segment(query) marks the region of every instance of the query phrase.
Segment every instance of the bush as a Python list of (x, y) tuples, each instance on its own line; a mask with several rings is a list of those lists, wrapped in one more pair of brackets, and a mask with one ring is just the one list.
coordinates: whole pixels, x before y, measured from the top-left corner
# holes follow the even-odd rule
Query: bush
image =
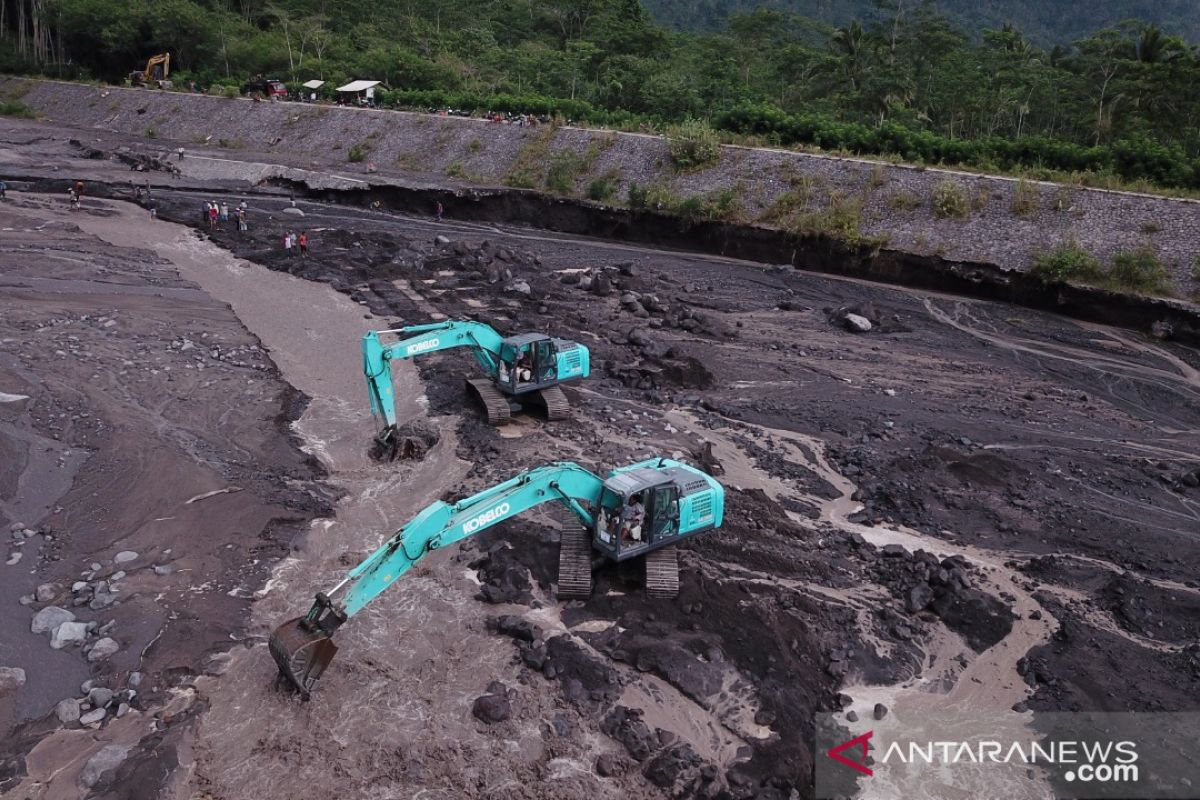
[(1105, 275), (1101, 263), (1098, 258), (1083, 248), (1076, 241), (1069, 241), (1058, 246), (1050, 251), (1037, 254), (1029, 274), (1045, 283), (1077, 283), (1100, 284), (1104, 282)]
[(666, 134), (671, 161), (678, 170), (696, 169), (716, 162), (720, 156), (720, 146), (717, 136), (707, 122), (689, 119), (678, 125), (670, 126)]
[(583, 166), (583, 159), (573, 150), (567, 148), (555, 152), (551, 155), (547, 169), (545, 180), (546, 188), (559, 194), (571, 194), (574, 190), (577, 177)]
[(223, 97), (226, 99), (235, 99), (241, 96), (239, 88), (235, 86), (225, 86), (222, 92)]
[(1113, 287), (1150, 294), (1172, 294), (1171, 280), (1165, 266), (1159, 258), (1154, 248), (1149, 245), (1144, 245), (1134, 250), (1119, 253), (1114, 256), (1112, 266), (1108, 274), (1109, 280)]
[(966, 192), (960, 184), (950, 179), (946, 179), (940, 182), (935, 188), (933, 196), (933, 208), (935, 215), (940, 218), (965, 218), (969, 212), (969, 204)]
[(589, 199), (596, 201), (607, 201), (614, 196), (616, 189), (617, 177), (611, 173), (608, 173), (595, 179), (588, 185), (586, 194)]
[(1014, 190), (1011, 210), (1015, 215), (1022, 216), (1030, 214), (1037, 208), (1038, 194), (1037, 187), (1024, 179), (1019, 179)]
[(25, 104), (16, 100), (2, 100), (0, 103), (0, 116), (4, 116), (22, 118), (28, 118), (33, 119), (35, 115), (31, 108)]
[(349, 149), (347, 157), (349, 162), (354, 163), (358, 163), (364, 161), (369, 149), (360, 143), (354, 145)]
[(1191, 272), (1192, 280), (1200, 285), (1200, 254), (1194, 258)]
[(627, 193), (627, 202), (630, 209), (637, 210), (642, 210), (648, 207), (648, 203), (649, 191), (647, 187), (642, 186), (636, 183), (632, 183), (628, 188)]
[(466, 178), (467, 176), (466, 170), (461, 161), (454, 161), (446, 167), (445, 171), (446, 177), (459, 178)]
[(911, 211), (917, 208), (921, 205), (921, 201), (919, 197), (914, 194), (907, 192), (898, 192), (889, 196), (887, 201), (890, 208), (897, 211)]
[(828, 204), (824, 209), (802, 213), (791, 228), (795, 234), (823, 236), (841, 241), (854, 246), (867, 245), (881, 245), (883, 242), (864, 235), (861, 230), (862, 218), (862, 198), (842, 195), (836, 192), (830, 195)]

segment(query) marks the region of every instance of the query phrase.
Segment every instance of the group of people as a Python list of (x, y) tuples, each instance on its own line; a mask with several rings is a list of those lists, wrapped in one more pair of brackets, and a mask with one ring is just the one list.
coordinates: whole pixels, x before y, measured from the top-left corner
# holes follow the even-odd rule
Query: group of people
[[(228, 222), (231, 217), (231, 213), (227, 203), (214, 201), (206, 201), (202, 207), (202, 221), (206, 223), (211, 231), (220, 229), (221, 223)], [(237, 231), (242, 232), (248, 231), (247, 214), (247, 203), (243, 201), (232, 210), (232, 217), (237, 222)]]
[(307, 256), (309, 242), (307, 233), (302, 231), (298, 234), (289, 230), (284, 234), (283, 241), (283, 248), (290, 256), (298, 250), (301, 256)]

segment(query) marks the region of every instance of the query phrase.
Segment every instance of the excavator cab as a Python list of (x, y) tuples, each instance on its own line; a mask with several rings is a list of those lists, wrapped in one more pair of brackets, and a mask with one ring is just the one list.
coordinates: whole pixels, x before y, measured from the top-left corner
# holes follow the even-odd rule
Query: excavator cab
[(517, 395), (546, 388), (559, 382), (557, 364), (557, 348), (554, 340), (544, 335), (532, 333), (505, 338), (501, 343), (497, 379), (497, 386), (507, 394)]
[(647, 468), (631, 473), (617, 473), (605, 481), (599, 502), (599, 512), (596, 517), (595, 546), (607, 556), (619, 562), (674, 544), (681, 538), (680, 487), (667, 472)]

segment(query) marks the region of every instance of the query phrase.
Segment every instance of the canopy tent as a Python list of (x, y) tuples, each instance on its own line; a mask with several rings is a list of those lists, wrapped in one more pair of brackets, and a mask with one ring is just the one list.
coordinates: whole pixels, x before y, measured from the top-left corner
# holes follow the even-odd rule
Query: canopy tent
[(361, 93), (381, 84), (381, 81), (365, 80), (355, 80), (335, 90), (340, 93)]
[(313, 79), (315, 80), (310, 80), (302, 84), (303, 88), (315, 90), (321, 87), (325, 84), (325, 81), (319, 80)]

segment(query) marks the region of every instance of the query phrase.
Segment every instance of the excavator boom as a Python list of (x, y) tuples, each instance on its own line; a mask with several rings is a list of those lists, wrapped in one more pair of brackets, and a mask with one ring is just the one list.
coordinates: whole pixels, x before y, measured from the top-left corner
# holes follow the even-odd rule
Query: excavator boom
[(318, 594), (307, 615), (285, 622), (272, 635), (269, 647), (283, 677), (306, 697), (337, 651), (330, 637), (338, 627), (378, 596), (429, 552), (455, 543), (545, 502), (558, 502), (573, 512), (588, 529), (595, 527), (592, 512), (604, 484), (601, 478), (573, 462), (557, 462), (530, 470), (454, 504), (436, 501), (423, 509), (357, 566), (330, 592)]
[[(395, 403), (390, 362), (395, 359), (402, 359), (459, 347), (468, 347), (489, 376), (494, 376), (498, 369), (500, 348), (502, 337), (488, 325), (468, 320), (444, 322), (409, 326), (397, 329), (366, 333), (363, 339), (363, 367), (369, 390), (372, 413), (383, 417), (386, 425), (384, 435), (393, 429), (396, 423)], [(380, 334), (397, 334), (403, 337), (399, 341), (385, 345), (380, 338)]]

